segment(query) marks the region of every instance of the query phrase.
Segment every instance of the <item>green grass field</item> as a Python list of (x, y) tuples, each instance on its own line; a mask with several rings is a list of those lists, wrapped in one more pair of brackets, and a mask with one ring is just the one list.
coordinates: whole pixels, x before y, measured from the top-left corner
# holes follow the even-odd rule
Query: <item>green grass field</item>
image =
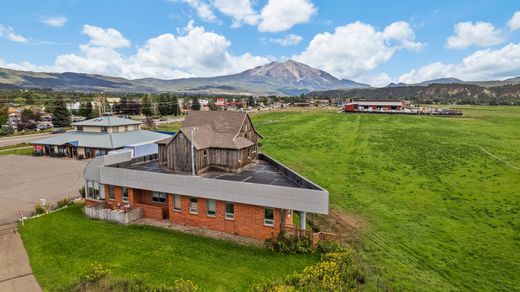
[(32, 154), (34, 150), (32, 146), (32, 145), (26, 143), (22, 143), (20, 144), (12, 145), (8, 146), (0, 147), (0, 155), (32, 155)]
[(147, 284), (171, 285), (178, 278), (193, 280), (202, 291), (245, 291), (253, 283), (286, 275), (296, 271), (301, 271), (306, 266), (318, 261), (318, 256), (302, 255), (282, 255), (270, 252), (260, 247), (248, 247), (221, 240), (207, 238), (145, 226), (124, 226), (86, 218), (81, 209), (83, 205), (74, 205), (63, 210), (26, 222), (25, 226), (20, 226), (21, 235), (29, 255), (32, 269), (40, 285), (49, 292), (71, 288), (89, 269), (92, 262), (99, 262), (110, 268), (114, 277), (123, 278), (128, 273), (149, 274), (144, 279)]
[[(262, 151), (281, 161), (327, 189), (330, 193), (331, 208), (359, 218), (364, 221), (358, 241), (353, 244), (365, 260), (370, 274), (369, 287), (375, 287), (377, 274), (381, 276), (382, 284), (398, 290), (493, 290), (512, 291), (520, 289), (520, 170), (513, 166), (520, 167), (520, 107), (463, 107), (464, 117), (442, 117), (350, 114), (311, 111), (297, 112), (274, 112), (252, 116), (255, 126), (264, 137)], [(508, 165), (490, 156), (486, 151), (513, 165)]]

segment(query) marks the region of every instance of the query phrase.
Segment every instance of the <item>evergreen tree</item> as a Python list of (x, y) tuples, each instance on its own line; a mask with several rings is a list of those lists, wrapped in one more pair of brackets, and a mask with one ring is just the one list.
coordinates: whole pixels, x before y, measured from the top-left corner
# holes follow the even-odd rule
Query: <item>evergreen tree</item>
[(125, 115), (129, 114), (130, 111), (128, 103), (128, 99), (126, 96), (122, 96), (120, 99), (120, 101), (118, 107), (119, 113)]
[(0, 129), (1, 127), (1, 126), (7, 123), (9, 115), (8, 114), (8, 109), (7, 107), (0, 104)]
[(92, 103), (91, 101), (87, 101), (85, 111), (85, 117), (86, 119), (90, 119), (94, 118), (94, 115)]
[(143, 98), (142, 103), (143, 101), (142, 107), (142, 111), (141, 109), (142, 114), (146, 116), (147, 117), (153, 116), (154, 113), (153, 110), (152, 104), (149, 96), (147, 95)]
[(57, 95), (57, 96), (52, 104), (51, 112), (53, 117), (52, 118), (52, 122), (55, 128), (56, 127), (66, 127), (70, 126), (71, 122), (71, 116), (69, 111), (66, 106), (65, 100), (61, 94)]
[(201, 106), (197, 96), (195, 96), (192, 102), (192, 104), (191, 109), (194, 110), (198, 110), (196, 111), (200, 110)]
[(169, 94), (162, 94), (158, 96), (158, 109), (159, 115), (164, 116), (169, 115), (170, 113), (169, 98)]

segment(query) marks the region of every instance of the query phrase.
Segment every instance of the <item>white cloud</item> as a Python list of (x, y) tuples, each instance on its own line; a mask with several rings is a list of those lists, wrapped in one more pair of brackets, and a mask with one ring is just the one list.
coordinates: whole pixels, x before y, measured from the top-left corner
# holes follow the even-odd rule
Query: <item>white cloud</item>
[(251, 25), (256, 25), (260, 18), (257, 12), (253, 9), (252, 4), (250, 0), (237, 0), (233, 1), (225, 0), (213, 0), (212, 5), (220, 11), (223, 15), (229, 16), (233, 18), (233, 22), (232, 27), (238, 27), (245, 23)]
[(368, 84), (375, 87), (384, 87), (393, 82), (392, 78), (387, 74), (385, 73), (382, 73), (378, 74), (369, 74), (361, 76), (357, 78), (356, 77), (356, 82), (367, 84)]
[(43, 19), (40, 21), (43, 23), (53, 27), (61, 27), (65, 25), (67, 21), (68, 21), (66, 17), (61, 17), (51, 17)]
[(520, 11), (516, 11), (512, 17), (508, 22), (508, 25), (511, 31), (514, 31), (520, 29)]
[(16, 34), (13, 28), (9, 26), (4, 26), (0, 24), (0, 37), (3, 37), (11, 41), (21, 43), (27, 43), (28, 41), (29, 40), (21, 35), (17, 34)]
[(496, 45), (503, 42), (502, 32), (494, 27), (493, 24), (485, 22), (461, 22), (454, 26), (455, 35), (451, 36), (447, 39), (446, 46), (447, 48), (462, 49), (472, 46), (478, 46), (483, 47)]
[[(230, 41), (220, 34), (206, 31), (203, 27), (194, 26), (191, 21), (186, 28), (180, 29), (177, 35), (166, 33), (150, 39), (132, 55), (126, 56), (116, 50), (130, 43), (118, 31), (114, 30), (98, 28), (94, 29), (90, 26), (87, 30), (91, 39), (88, 44), (80, 45), (80, 54), (67, 54), (58, 56), (53, 66), (37, 66), (29, 63), (15, 64), (6, 64), (7, 68), (23, 70), (62, 72), (69, 71), (135, 78), (153, 77), (167, 79), (201, 76), (212, 76), (236, 73), (257, 66), (268, 63), (269, 59), (249, 54), (234, 55), (229, 52)], [(107, 34), (118, 40), (116, 45), (104, 41)]]
[(412, 83), (416, 83), (432, 79), (454, 77), (469, 81), (482, 80), (490, 80), (503, 79), (520, 75), (520, 43), (511, 43), (503, 47), (495, 50), (490, 49), (480, 50), (464, 58), (460, 63), (452, 64), (446, 64), (439, 62), (429, 64), (424, 66), (419, 69), (414, 69), (400, 77), (398, 82)]
[(333, 33), (326, 32), (317, 34), (311, 41), (306, 49), (300, 54), (292, 57), (297, 60), (312, 66), (326, 71), (340, 78), (355, 78), (364, 75), (378, 67), (381, 64), (389, 60), (398, 49), (411, 49), (415, 50), (421, 48), (423, 44), (415, 41), (415, 36), (412, 29), (408, 23), (404, 22), (396, 22), (389, 25), (382, 31), (377, 31), (373, 26), (358, 21), (344, 26), (337, 27)]
[(302, 41), (303, 39), (304, 38), (300, 36), (295, 34), (288, 34), (280, 38), (270, 38), (269, 41), (273, 42), (285, 47), (290, 46), (296, 45)]
[(217, 20), (217, 18), (214, 14), (210, 6), (206, 1), (202, 0), (168, 0), (171, 2), (181, 2), (185, 3), (194, 9), (199, 17), (204, 21), (213, 22)]
[(84, 25), (82, 33), (88, 35), (91, 39), (88, 45), (91, 46), (98, 46), (111, 48), (130, 47), (130, 41), (122, 36), (120, 32), (112, 28), (105, 29), (91, 25)]
[(310, 0), (285, 0), (281, 1), (277, 0), (269, 0), (267, 4), (261, 9), (261, 21), (258, 27), (259, 31), (264, 32), (278, 32), (287, 30), (293, 27), (294, 25), (308, 22), (313, 14), (317, 13), (317, 9)]

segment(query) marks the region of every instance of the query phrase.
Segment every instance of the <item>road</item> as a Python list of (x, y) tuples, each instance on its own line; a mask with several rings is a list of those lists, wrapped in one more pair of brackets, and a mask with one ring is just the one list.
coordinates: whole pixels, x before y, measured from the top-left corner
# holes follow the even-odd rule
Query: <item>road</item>
[(27, 143), (34, 140), (46, 137), (53, 134), (49, 133), (38, 133), (36, 134), (31, 134), (15, 136), (5, 137), (0, 138), (0, 147), (8, 146), (23, 143)]

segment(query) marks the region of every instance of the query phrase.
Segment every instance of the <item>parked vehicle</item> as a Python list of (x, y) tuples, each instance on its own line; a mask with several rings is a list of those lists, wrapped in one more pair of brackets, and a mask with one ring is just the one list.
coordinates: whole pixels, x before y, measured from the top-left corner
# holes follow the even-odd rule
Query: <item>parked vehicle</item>
[(54, 130), (50, 133), (53, 134), (57, 134), (64, 133), (66, 132), (64, 128), (58, 128)]

